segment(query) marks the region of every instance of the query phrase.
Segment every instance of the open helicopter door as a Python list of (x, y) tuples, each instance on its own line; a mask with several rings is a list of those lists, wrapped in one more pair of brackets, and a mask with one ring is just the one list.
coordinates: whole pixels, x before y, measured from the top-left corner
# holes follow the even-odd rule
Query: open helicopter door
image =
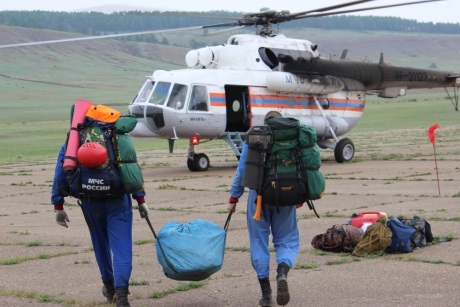
[(226, 126), (225, 130), (226, 134), (224, 138), (223, 138), (232, 149), (236, 157), (239, 159), (242, 150), (246, 132), (248, 131), (251, 125), (249, 90), (247, 86), (229, 85), (225, 85), (226, 113)]
[(249, 130), (250, 126), (250, 118), (249, 95), (249, 91), (247, 86), (225, 85), (226, 109), (226, 131), (231, 133), (234, 132), (240, 132), (245, 133)]

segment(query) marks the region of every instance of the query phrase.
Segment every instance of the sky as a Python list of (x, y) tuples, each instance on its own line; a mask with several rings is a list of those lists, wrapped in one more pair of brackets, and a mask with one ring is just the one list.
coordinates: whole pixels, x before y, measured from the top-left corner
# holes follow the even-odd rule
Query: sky
[[(204, 11), (219, 10), (243, 12), (258, 12), (260, 8), (267, 7), (273, 10), (288, 10), (292, 13), (314, 9), (347, 2), (351, 2), (351, 0), (324, 0), (320, 1), (316, 4), (312, 4), (313, 1), (288, 1), (270, 0), (258, 1), (260, 0), (233, 0), (229, 1), (189, 0), (174, 0), (169, 3), (165, 1), (125, 0), (42, 0), (38, 1), (26, 0), (17, 0), (11, 1), (1, 0), (0, 5), (0, 11), (5, 10), (36, 10), (59, 11), (76, 11), (110, 5), (116, 5), (123, 10), (130, 10), (134, 9), (145, 10), (196, 11)], [(443, 22), (456, 23), (460, 22), (460, 0), (443, 0), (432, 3), (425, 3), (394, 8), (374, 10), (366, 12), (356, 13), (359, 15), (392, 16), (410, 19), (415, 19), (420, 22)], [(379, 0), (372, 1), (367, 4), (349, 7), (353, 8), (384, 5), (405, 2), (413, 2), (414, 0)]]

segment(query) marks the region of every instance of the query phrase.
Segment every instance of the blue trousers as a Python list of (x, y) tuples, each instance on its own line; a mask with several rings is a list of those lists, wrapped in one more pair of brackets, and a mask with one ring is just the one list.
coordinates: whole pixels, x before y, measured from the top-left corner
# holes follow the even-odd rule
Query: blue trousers
[(82, 202), (82, 207), (89, 224), (93, 226), (89, 230), (94, 250), (95, 255), (103, 281), (108, 281), (114, 278), (116, 287), (128, 286), (132, 269), (132, 232), (133, 216), (131, 199), (129, 194), (125, 194), (123, 198), (118, 197), (100, 200), (92, 200), (89, 202)]
[(257, 197), (257, 191), (251, 189), (248, 196), (247, 213), (247, 221), (250, 243), (250, 251), (252, 266), (256, 271), (259, 279), (269, 277), (270, 251), (269, 250), (269, 236), (271, 231), (273, 238), (273, 244), (276, 251), (276, 260), (277, 264), (284, 262), (291, 268), (294, 264), (300, 247), (298, 227), (297, 228), (296, 206), (289, 206), (279, 207), (281, 213), (277, 213), (277, 207), (264, 204), (267, 217), (267, 222), (262, 214), (259, 222), (252, 219), (255, 212), (256, 206), (255, 201)]

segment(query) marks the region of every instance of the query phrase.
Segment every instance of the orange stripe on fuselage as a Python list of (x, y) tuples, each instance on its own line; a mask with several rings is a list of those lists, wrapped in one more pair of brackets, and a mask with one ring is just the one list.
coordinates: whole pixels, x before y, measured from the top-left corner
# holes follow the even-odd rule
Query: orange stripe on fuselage
[[(265, 108), (288, 109), (307, 110), (305, 109), (314, 110), (318, 110), (317, 104), (311, 104), (314, 100), (311, 98), (307, 98), (309, 103), (308, 107), (306, 109), (303, 105), (297, 104), (291, 108), (287, 105), (286, 101), (290, 98), (297, 102), (301, 101), (307, 97), (280, 96), (274, 95), (261, 95), (257, 94), (255, 95), (250, 95), (251, 108)], [(348, 111), (363, 112), (364, 110), (365, 101), (359, 100), (350, 100), (339, 98), (328, 98), (331, 105), (327, 110), (342, 111)], [(225, 93), (210, 93), (211, 102), (211, 106), (220, 107), (226, 107), (226, 97)], [(342, 106), (334, 106), (334, 104), (345, 104)], [(258, 100), (258, 102), (253, 102), (254, 100)], [(363, 107), (356, 107), (356, 105), (361, 106)], [(261, 99), (263, 103), (259, 103)], [(266, 102), (264, 101), (271, 101), (272, 102)]]

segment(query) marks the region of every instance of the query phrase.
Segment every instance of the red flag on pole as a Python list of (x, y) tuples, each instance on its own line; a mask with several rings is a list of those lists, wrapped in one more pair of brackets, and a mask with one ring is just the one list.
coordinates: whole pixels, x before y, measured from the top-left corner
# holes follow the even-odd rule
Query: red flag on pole
[(436, 153), (435, 146), (435, 135), (434, 130), (438, 128), (440, 128), (438, 124), (434, 124), (434, 125), (430, 127), (428, 132), (428, 136), (430, 140), (433, 145), (435, 161), (436, 170), (438, 185), (438, 190), (440, 196), (441, 194), (440, 192), (439, 177), (437, 163)]
[(434, 124), (434, 125), (430, 127), (428, 132), (428, 136), (430, 140), (433, 145), (435, 144), (435, 135), (434, 130), (438, 128), (439, 128), (441, 127), (437, 124)]

